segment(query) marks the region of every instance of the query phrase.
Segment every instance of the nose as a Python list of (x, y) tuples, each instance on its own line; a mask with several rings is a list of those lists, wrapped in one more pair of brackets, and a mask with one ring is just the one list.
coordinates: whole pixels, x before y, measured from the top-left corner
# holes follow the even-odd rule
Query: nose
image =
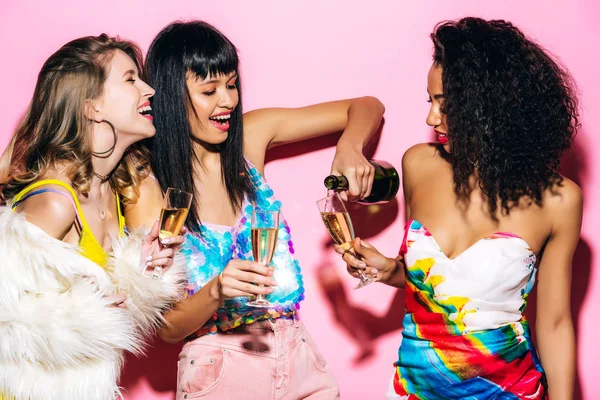
[(155, 92), (155, 90), (149, 85), (146, 82), (142, 81), (141, 80), (141, 84), (140, 91), (144, 97), (146, 97), (150, 98), (154, 96)]
[(225, 90), (221, 92), (221, 95), (219, 99), (218, 106), (222, 108), (232, 109), (234, 106), (234, 98), (230, 90)]
[(427, 125), (434, 127), (438, 126), (442, 124), (442, 119), (441, 114), (437, 105), (433, 104), (431, 106), (428, 114), (426, 120)]

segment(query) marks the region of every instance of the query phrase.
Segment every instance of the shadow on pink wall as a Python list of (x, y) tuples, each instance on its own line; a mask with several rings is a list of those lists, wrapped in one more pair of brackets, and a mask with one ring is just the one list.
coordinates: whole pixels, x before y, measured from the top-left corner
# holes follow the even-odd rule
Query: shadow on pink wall
[[(586, 297), (588, 290), (591, 266), (593, 259), (593, 253), (586, 237), (581, 237), (575, 252), (572, 267), (571, 309), (577, 343), (579, 343), (579, 324), (581, 307)], [(581, 187), (585, 199), (586, 189), (586, 179), (588, 160), (586, 152), (585, 141), (586, 133), (583, 131), (579, 133), (572, 149), (565, 155), (561, 161), (562, 174), (576, 183)], [(537, 301), (537, 291), (534, 289), (529, 301), (526, 314), (530, 321), (534, 338), (535, 336), (535, 328)], [(579, 374), (579, 370), (577, 370), (575, 386), (574, 400), (583, 400), (582, 394), (581, 381)], [(585, 208), (584, 210), (584, 220), (585, 218)], [(548, 307), (553, 306), (549, 304)]]
[[(593, 254), (587, 238), (581, 237), (574, 256), (572, 276), (572, 285), (571, 306), (576, 336), (579, 339), (579, 324), (581, 307), (587, 295), (592, 262), (593, 262)], [(564, 171), (564, 175), (571, 179), (581, 187), (585, 198), (588, 167), (588, 156), (585, 151), (584, 138), (589, 136), (582, 130), (574, 147), (566, 156), (562, 161)], [(582, 400), (581, 381), (579, 373), (576, 378), (576, 383), (575, 400)], [(583, 218), (585, 219), (585, 207)]]
[[(404, 311), (404, 291), (398, 291), (384, 316), (378, 316), (365, 307), (360, 306), (352, 301), (343, 283), (347, 278), (336, 254), (333, 250), (333, 243), (327, 236), (321, 244), (321, 254), (319, 258), (322, 262), (310, 269), (316, 276), (315, 282), (326, 300), (326, 304), (331, 308), (331, 313), (338, 325), (354, 343), (358, 351), (353, 360), (355, 365), (362, 364), (376, 355), (373, 350), (377, 347), (372, 343), (383, 335), (401, 328)], [(346, 204), (351, 217), (356, 234), (367, 241), (378, 234), (394, 222), (399, 214), (399, 204), (397, 198), (387, 204), (367, 206), (351, 203)], [(310, 140), (291, 146), (285, 146), (270, 153), (267, 162), (335, 146), (337, 140), (337, 136), (328, 136)], [(374, 157), (385, 121), (365, 148), (364, 153), (369, 160)], [(400, 168), (398, 156), (397, 160), (388, 160)]]
[[(389, 307), (383, 316), (378, 316), (368, 309), (357, 304), (351, 300), (343, 281), (347, 280), (337, 254), (332, 250), (333, 242), (327, 237), (322, 244), (322, 263), (316, 266), (313, 270), (317, 277), (316, 282), (324, 296), (338, 325), (354, 343), (358, 351), (353, 361), (355, 365), (361, 364), (376, 356), (374, 352), (377, 347), (373, 344), (378, 338), (388, 333), (401, 329), (404, 312), (404, 290), (398, 290), (391, 302)], [(353, 222), (355, 231), (363, 239), (368, 240), (379, 233), (396, 219), (399, 209), (397, 199), (384, 205), (376, 205), (367, 207), (351, 204), (347, 207)]]
[(177, 370), (178, 356), (184, 343), (174, 345), (170, 345), (157, 338), (152, 345), (146, 356), (139, 358), (128, 354), (120, 384), (126, 390), (125, 394), (132, 393), (134, 388), (140, 379), (145, 379), (154, 391), (162, 393), (167, 392), (175, 394), (177, 378)]

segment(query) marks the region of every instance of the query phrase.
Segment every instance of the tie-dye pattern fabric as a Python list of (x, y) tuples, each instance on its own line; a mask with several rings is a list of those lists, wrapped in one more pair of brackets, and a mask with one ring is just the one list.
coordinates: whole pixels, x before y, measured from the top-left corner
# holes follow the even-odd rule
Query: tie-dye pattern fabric
[(480, 240), (453, 259), (448, 258), (428, 230), (417, 221), (408, 222), (400, 253), (404, 256), (406, 277), (406, 312), (403, 322), (404, 330), (393, 384), (396, 394), (405, 399), (546, 399), (545, 377), (530, 335), (528, 324), (523, 314), (528, 296), (535, 282), (536, 256), (522, 238), (510, 233), (496, 233)]
[[(243, 324), (247, 324), (270, 318), (289, 317), (299, 308), (299, 304), (304, 298), (304, 289), (301, 271), (298, 261), (294, 259), (294, 249), (289, 226), (281, 215), (278, 233), (278, 239), (272, 263), (275, 269), (274, 277), (278, 284), (273, 293), (266, 296), (267, 300), (278, 305), (269, 309), (253, 308), (246, 305), (248, 298), (236, 298), (225, 301), (223, 305), (204, 326), (189, 339), (209, 333), (228, 330)], [(238, 223), (232, 227), (228, 227), (209, 224), (202, 224), (200, 235), (193, 233), (188, 233), (182, 252), (187, 258), (187, 265), (189, 277), (188, 295), (194, 294), (207, 283), (221, 273), (231, 259), (253, 260), (251, 241), (251, 218), (253, 206), (246, 198)], [(256, 195), (254, 206), (264, 210), (281, 210), (281, 202), (275, 199), (273, 191), (264, 178), (254, 167), (250, 166), (249, 173)]]

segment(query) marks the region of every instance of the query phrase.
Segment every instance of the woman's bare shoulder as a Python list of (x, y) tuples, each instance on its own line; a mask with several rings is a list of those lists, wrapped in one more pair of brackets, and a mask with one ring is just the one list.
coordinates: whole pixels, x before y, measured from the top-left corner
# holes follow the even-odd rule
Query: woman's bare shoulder
[[(62, 240), (71, 228), (77, 215), (71, 193), (66, 189), (59, 185), (49, 184), (42, 187), (46, 189), (52, 189), (52, 191), (45, 192), (37, 194), (26, 199), (16, 207), (15, 211), (24, 214), (27, 220), (40, 228), (53, 237)], [(69, 185), (71, 183), (66, 179), (58, 179)]]

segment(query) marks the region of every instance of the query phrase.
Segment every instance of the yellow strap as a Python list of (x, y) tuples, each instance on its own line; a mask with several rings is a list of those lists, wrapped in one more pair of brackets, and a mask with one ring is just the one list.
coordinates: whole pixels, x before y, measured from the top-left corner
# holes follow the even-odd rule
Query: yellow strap
[[(77, 209), (78, 217), (80, 220), (82, 225), (82, 229), (91, 232), (86, 220), (76, 193), (72, 187), (65, 182), (55, 179), (47, 179), (35, 182), (24, 189), (15, 196), (13, 202), (17, 202), (29, 192), (42, 186), (49, 185), (57, 185), (69, 191), (72, 196), (74, 202)], [(119, 228), (119, 234), (123, 236), (125, 225), (125, 219), (121, 212), (120, 199), (118, 193), (116, 193), (117, 213)]]
[(55, 179), (48, 179), (35, 182), (27, 187), (17, 194), (14, 198), (14, 202), (18, 201), (29, 192), (42, 186), (49, 185), (56, 185), (61, 187), (69, 191), (72, 197), (76, 207), (79, 220), (81, 221), (82, 226), (82, 230), (86, 230), (91, 232), (88, 225), (84, 215), (79, 201), (76, 193), (72, 187), (68, 184), (62, 181)]
[(118, 194), (119, 193), (116, 193), (117, 213), (119, 228), (119, 235), (122, 236), (124, 235), (125, 227), (125, 218), (121, 211), (120, 198)]
[[(88, 258), (102, 266), (106, 263), (107, 257), (106, 252), (89, 227), (85, 218), (79, 201), (75, 192), (71, 186), (62, 181), (54, 179), (47, 179), (33, 183), (20, 192), (15, 196), (13, 201), (17, 202), (28, 193), (37, 188), (47, 185), (57, 185), (67, 190), (71, 195), (77, 210), (79, 220), (81, 224), (81, 229), (79, 245), (84, 255)], [(119, 231), (120, 236), (124, 235), (125, 223), (125, 219), (121, 212), (120, 199), (118, 193), (116, 195)]]

